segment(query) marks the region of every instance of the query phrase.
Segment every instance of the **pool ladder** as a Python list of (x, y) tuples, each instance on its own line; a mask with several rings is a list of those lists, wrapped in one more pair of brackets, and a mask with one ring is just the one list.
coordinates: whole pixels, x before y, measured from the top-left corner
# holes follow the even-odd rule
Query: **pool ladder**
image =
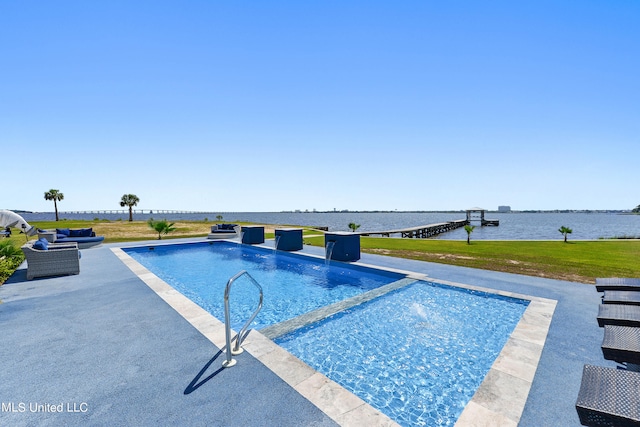
[[(222, 364), (223, 368), (235, 366), (236, 362), (231, 356), (240, 354), (244, 351), (240, 346), (248, 334), (247, 329), (262, 308), (263, 298), (263, 293), (262, 288), (259, 284), (245, 269), (230, 278), (226, 286), (224, 295), (225, 317), (226, 352), (226, 359)], [(253, 314), (240, 331), (232, 340), (231, 336), (229, 298), (231, 287), (236, 280), (244, 275), (246, 275), (249, 279), (259, 290), (259, 303), (257, 308)], [(231, 343), (235, 338), (235, 344), (232, 350)]]

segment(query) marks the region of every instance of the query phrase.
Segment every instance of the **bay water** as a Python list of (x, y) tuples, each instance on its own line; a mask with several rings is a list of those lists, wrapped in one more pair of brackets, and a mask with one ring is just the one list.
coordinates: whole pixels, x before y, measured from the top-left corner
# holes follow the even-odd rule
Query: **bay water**
[[(594, 212), (561, 212), (512, 212), (508, 213), (486, 212), (485, 219), (499, 219), (499, 226), (487, 226), (481, 227), (479, 223), (471, 223), (477, 226), (472, 234), (472, 240), (553, 240), (562, 239), (562, 234), (557, 230), (562, 226), (573, 229), (568, 240), (589, 240), (605, 238), (640, 238), (640, 215)], [(407, 228), (449, 221), (466, 219), (466, 211), (456, 212), (242, 212), (168, 213), (145, 211), (134, 213), (134, 220), (165, 219), (172, 221), (189, 220), (214, 222), (219, 214), (224, 222), (248, 222), (258, 224), (268, 224), (328, 227), (330, 231), (349, 231), (349, 223), (360, 224), (358, 231), (380, 231)], [(67, 219), (83, 219), (88, 220), (99, 219), (127, 221), (128, 211), (98, 211), (96, 212), (61, 212), (59, 217)], [(53, 212), (20, 214), (28, 221), (50, 221), (56, 219)], [(432, 239), (466, 240), (466, 231), (461, 228), (437, 236)]]

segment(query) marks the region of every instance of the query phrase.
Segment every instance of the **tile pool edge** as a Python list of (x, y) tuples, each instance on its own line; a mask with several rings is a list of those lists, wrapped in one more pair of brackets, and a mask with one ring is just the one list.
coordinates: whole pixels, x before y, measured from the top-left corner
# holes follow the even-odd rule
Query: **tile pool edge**
[[(403, 271), (408, 277), (473, 290), (522, 299), (530, 301), (528, 307), (480, 386), (454, 425), (461, 427), (484, 425), (517, 426), (523, 411), (546, 339), (557, 301), (430, 278), (422, 274)], [(344, 388), (313, 369), (257, 331), (252, 330), (243, 344), (244, 349), (340, 425), (397, 426), (395, 422)], [(156, 276), (132, 258), (122, 248), (111, 248), (112, 252), (138, 277), (195, 328), (221, 350), (225, 347), (225, 329), (223, 323)], [(353, 264), (393, 272), (401, 271), (360, 263)]]

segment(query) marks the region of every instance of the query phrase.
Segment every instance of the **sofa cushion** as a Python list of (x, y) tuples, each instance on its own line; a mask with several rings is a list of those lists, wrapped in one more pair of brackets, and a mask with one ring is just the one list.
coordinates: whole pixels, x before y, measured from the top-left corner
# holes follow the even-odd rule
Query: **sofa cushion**
[(43, 250), (48, 250), (48, 246), (49, 242), (44, 238), (41, 238), (39, 239), (33, 243), (33, 247), (34, 249)]
[(66, 228), (64, 229), (56, 229), (56, 233), (58, 234), (62, 234), (66, 236), (69, 236), (70, 234), (70, 229)]

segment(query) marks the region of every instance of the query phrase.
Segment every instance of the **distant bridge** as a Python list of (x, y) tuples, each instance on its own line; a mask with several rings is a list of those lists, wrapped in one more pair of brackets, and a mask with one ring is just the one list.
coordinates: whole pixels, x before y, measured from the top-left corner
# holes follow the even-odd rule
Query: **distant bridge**
[[(217, 212), (195, 211), (173, 210), (158, 209), (158, 210), (132, 209), (133, 214), (196, 214), (213, 213)], [(71, 211), (59, 212), (59, 214), (124, 214), (128, 214), (130, 210), (126, 209), (120, 209), (116, 210), (95, 210), (75, 211)]]

